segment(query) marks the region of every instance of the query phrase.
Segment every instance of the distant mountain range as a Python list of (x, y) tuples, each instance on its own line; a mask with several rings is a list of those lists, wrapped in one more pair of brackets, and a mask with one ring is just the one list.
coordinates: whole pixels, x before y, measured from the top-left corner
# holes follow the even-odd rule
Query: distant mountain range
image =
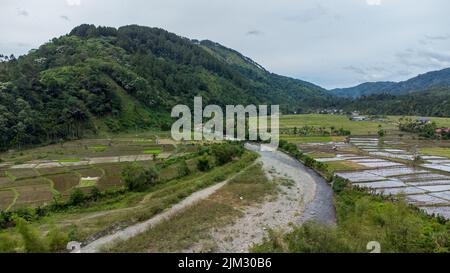
[(376, 95), (376, 94), (403, 95), (419, 92), (427, 91), (432, 89), (450, 87), (450, 68), (426, 73), (405, 81), (399, 82), (374, 82), (364, 83), (354, 87), (337, 89), (330, 90), (330, 94), (341, 97), (348, 98), (358, 98), (364, 96)]

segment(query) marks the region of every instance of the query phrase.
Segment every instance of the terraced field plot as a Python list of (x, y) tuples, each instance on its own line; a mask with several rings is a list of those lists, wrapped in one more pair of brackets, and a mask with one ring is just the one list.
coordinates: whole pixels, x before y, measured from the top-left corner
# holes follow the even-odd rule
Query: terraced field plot
[(19, 195), (17, 200), (12, 208), (15, 209), (22, 207), (32, 207), (48, 203), (52, 200), (53, 196), (51, 187), (48, 182), (44, 180), (40, 180), (40, 182), (32, 185), (23, 186), (13, 188), (17, 191)]
[[(0, 157), (6, 162), (1, 165), (8, 164), (18, 165), (26, 163), (34, 164), (40, 161), (55, 161), (61, 163), (76, 163), (83, 160), (84, 158), (105, 157), (121, 156), (126, 155), (138, 155), (143, 154), (143, 151), (150, 150), (159, 150), (163, 153), (173, 153), (176, 149), (174, 144), (157, 144), (156, 137), (157, 133), (153, 135), (149, 134), (141, 134), (123, 137), (117, 136), (110, 139), (86, 139), (51, 145), (32, 149), (24, 151), (13, 151), (6, 153), (0, 153)], [(166, 137), (164, 133), (160, 136)], [(161, 138), (160, 142), (165, 139)]]
[[(337, 168), (335, 174), (349, 181), (353, 186), (367, 189), (375, 194), (390, 195), (404, 195), (409, 203), (422, 207), (439, 208), (443, 209), (428, 209), (423, 211), (430, 212), (438, 211), (441, 216), (450, 215), (446, 210), (450, 205), (450, 165), (448, 159), (439, 155), (431, 155), (417, 154), (424, 162), (421, 166), (411, 167), (415, 155), (410, 150), (411, 146), (401, 140), (381, 141), (377, 138), (369, 138), (360, 137), (356, 138), (350, 138), (350, 145), (356, 148), (355, 153), (347, 153), (336, 151), (328, 157), (320, 157), (315, 160), (331, 165), (338, 164), (355, 163), (363, 168), (359, 170), (356, 168), (348, 170), (344, 169), (340, 170)], [(317, 145), (316, 149), (322, 153), (327, 153), (324, 145)], [(439, 153), (443, 154), (443, 149), (439, 149)], [(315, 149), (313, 145), (311, 149)]]
[(15, 193), (13, 190), (9, 190), (8, 189), (4, 190), (0, 190), (0, 210), (5, 210), (9, 208), (14, 204), (15, 197)]
[[(10, 160), (0, 166), (0, 187), (2, 203), (0, 205), (0, 209), (15, 208), (25, 206), (36, 206), (52, 201), (55, 196), (66, 198), (72, 193), (75, 188), (80, 188), (84, 191), (88, 191), (95, 186), (102, 190), (123, 185), (120, 177), (123, 167), (132, 162), (137, 162), (145, 166), (152, 166), (154, 158), (166, 158), (170, 156), (174, 156), (199, 149), (194, 145), (183, 145), (177, 148), (171, 144), (155, 144), (155, 139), (143, 138), (139, 140), (123, 138), (112, 140), (105, 139), (76, 141), (29, 150), (25, 153), (15, 152), (1, 155), (3, 160)], [(172, 179), (179, 175), (175, 166), (169, 170), (163, 169), (160, 176), (166, 179)], [(10, 205), (15, 199), (14, 206)], [(36, 193), (33, 197), (32, 191)]]
[[(398, 124), (400, 117), (389, 116), (377, 121), (354, 122), (349, 120), (347, 116), (333, 115), (316, 115), (289, 115), (281, 117), (281, 131), (292, 134), (294, 126), (298, 129), (308, 126), (330, 130), (330, 127), (351, 130), (352, 136), (347, 139), (332, 138), (324, 136), (320, 137), (306, 137), (298, 135), (284, 135), (283, 138), (298, 145), (302, 150), (319, 161), (327, 165), (327, 170), (349, 181), (355, 186), (365, 188), (376, 194), (392, 195), (419, 196), (417, 200), (413, 198), (407, 199), (411, 203), (419, 206), (429, 213), (437, 212), (450, 219), (450, 201), (443, 197), (448, 197), (450, 190), (450, 142), (429, 140), (421, 138), (416, 135), (398, 131)], [(450, 127), (450, 119), (446, 118), (430, 118), (439, 127)], [(375, 137), (380, 127), (386, 131), (386, 136), (381, 139)], [(410, 117), (414, 120), (417, 117)]]

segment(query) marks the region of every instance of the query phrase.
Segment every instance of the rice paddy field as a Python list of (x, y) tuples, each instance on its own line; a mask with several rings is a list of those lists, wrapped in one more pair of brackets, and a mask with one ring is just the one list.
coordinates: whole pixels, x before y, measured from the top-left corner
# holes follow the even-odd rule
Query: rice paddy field
[[(87, 242), (106, 235), (113, 231), (148, 219), (176, 204), (193, 193), (227, 179), (253, 164), (258, 156), (251, 152), (244, 152), (244, 154), (223, 165), (214, 165), (211, 169), (204, 171), (198, 171), (197, 162), (200, 155), (190, 155), (181, 160), (177, 160), (177, 152), (169, 160), (147, 160), (138, 162), (146, 167), (159, 164), (159, 181), (145, 190), (137, 192), (131, 191), (121, 191), (117, 194), (94, 202), (60, 211), (54, 211), (29, 223), (35, 231), (45, 234), (54, 227), (69, 236), (71, 240)], [(96, 186), (101, 189), (106, 189), (123, 185), (120, 179), (122, 170), (129, 162), (92, 164), (85, 166), (73, 166), (53, 168), (44, 168), (44, 174), (39, 173), (40, 169), (36, 169), (37, 173), (33, 178), (22, 176), (22, 179), (11, 180), (2, 173), (0, 192), (0, 205), (3, 210), (12, 210), (23, 207), (31, 207), (44, 204), (57, 195), (65, 195), (71, 192), (71, 189), (78, 188), (83, 191)], [(13, 228), (0, 230), (0, 236), (19, 239), (21, 235)], [(172, 151), (180, 151), (184, 155), (189, 151), (198, 151), (190, 145), (179, 145)], [(181, 166), (186, 166), (190, 170), (187, 174), (180, 176), (179, 171)], [(25, 174), (35, 174), (26, 169)], [(19, 168), (16, 173), (22, 172)], [(160, 150), (165, 152), (161, 146)]]
[[(281, 117), (280, 124), (281, 139), (297, 144), (301, 150), (316, 160), (326, 165), (326, 171), (350, 182), (353, 187), (362, 188), (374, 194), (390, 196), (404, 196), (407, 202), (419, 208), (430, 215), (439, 215), (450, 220), (450, 140), (434, 140), (422, 138), (417, 135), (399, 131), (398, 124), (401, 118), (416, 119), (420, 117), (387, 116), (380, 119), (365, 121), (351, 121), (347, 116), (335, 115), (308, 114), (310, 115), (286, 115)], [(331, 131), (331, 128), (348, 130), (352, 133), (350, 136), (310, 135), (293, 134), (294, 128), (300, 129), (306, 126), (316, 128), (320, 131)], [(450, 127), (450, 118), (429, 118), (440, 127)], [(379, 137), (378, 132), (381, 127), (385, 132), (384, 137)]]
[[(93, 187), (103, 190), (122, 186), (121, 175), (122, 169), (132, 162), (137, 162), (147, 167), (154, 165), (154, 160), (174, 157), (196, 151), (197, 147), (193, 145), (175, 145), (158, 136), (144, 136), (129, 137), (123, 135), (113, 139), (87, 139), (40, 147), (23, 151), (11, 151), (0, 154), (1, 161), (0, 168), (0, 210), (12, 210), (24, 207), (34, 207), (49, 204), (55, 197), (67, 199), (74, 189), (78, 188), (88, 193)], [(165, 179), (172, 179), (176, 173), (176, 169), (162, 169), (161, 175)], [(160, 141), (166, 143), (161, 145)]]
[(448, 141), (431, 141), (418, 138), (408, 138), (391, 135), (384, 138), (373, 136), (351, 137), (345, 142), (319, 143), (308, 143), (298, 144), (301, 148), (317, 161), (321, 162), (327, 166), (327, 170), (339, 177), (349, 182), (351, 186), (364, 189), (373, 194), (389, 196), (403, 196), (408, 203), (431, 215), (439, 215), (450, 220), (450, 160), (447, 156), (450, 150)]

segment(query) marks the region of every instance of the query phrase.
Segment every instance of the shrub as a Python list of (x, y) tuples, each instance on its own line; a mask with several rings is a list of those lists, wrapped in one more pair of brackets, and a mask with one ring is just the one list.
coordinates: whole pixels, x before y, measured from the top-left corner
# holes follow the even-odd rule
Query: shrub
[(39, 234), (39, 232), (30, 225), (23, 219), (19, 217), (15, 219), (17, 231), (22, 237), (23, 242), (24, 246), (24, 250), (28, 253), (41, 253), (48, 252), (48, 247), (45, 241)]
[(75, 206), (82, 204), (85, 201), (86, 197), (84, 193), (78, 188), (77, 188), (75, 189), (74, 189), (70, 196), (69, 203), (70, 205)]
[(0, 211), (0, 229), (4, 229), (8, 227), (14, 223), (12, 223), (13, 221), (12, 216), (13, 216), (11, 212)]
[(290, 143), (284, 140), (280, 140), (279, 144), (279, 148), (284, 151), (290, 154), (296, 158), (300, 160), (302, 158), (303, 154), (298, 148), (295, 144)]
[(101, 192), (97, 187), (93, 187), (90, 193), (90, 199), (94, 200), (92, 201), (97, 201), (102, 197), (102, 193)]
[(36, 219), (36, 212), (33, 208), (27, 207), (29, 208), (21, 208), (17, 209), (14, 213), (15, 215), (26, 220), (27, 221), (34, 221), (32, 220)]
[(17, 251), (20, 246), (20, 242), (8, 234), (0, 234), (0, 253), (12, 253), (17, 252)]
[(217, 144), (212, 146), (211, 149), (212, 154), (216, 157), (216, 161), (219, 165), (223, 165), (231, 161), (232, 161), (233, 157), (237, 157), (242, 155), (244, 151), (243, 147), (239, 144), (227, 143), (223, 143), (225, 144)]
[(332, 188), (335, 193), (339, 193), (343, 191), (347, 186), (348, 185), (348, 181), (347, 180), (340, 177), (336, 176), (332, 185)]
[(288, 246), (289, 252), (298, 253), (345, 253), (352, 252), (352, 249), (345, 239), (341, 237), (335, 227), (325, 225), (317, 224), (313, 222), (307, 222), (287, 236)]
[(316, 161), (315, 160), (315, 159), (309, 156), (305, 156), (304, 158), (304, 162), (305, 166), (312, 168), (313, 168)]
[(197, 165), (197, 169), (202, 172), (205, 172), (211, 169), (211, 165), (210, 161), (208, 157), (204, 156), (204, 157), (198, 159)]
[(65, 249), (66, 246), (69, 241), (69, 237), (68, 235), (57, 228), (56, 227), (52, 227), (46, 238), (48, 242), (49, 249), (53, 252)]
[(178, 167), (178, 177), (183, 177), (189, 175), (191, 172), (185, 160), (183, 160)]
[(153, 167), (149, 169), (146, 169), (142, 166), (136, 163), (134, 163), (125, 167), (122, 172), (122, 178), (124, 183), (128, 190), (133, 191), (142, 191), (148, 186), (158, 181), (159, 179), (159, 173), (156, 168)]

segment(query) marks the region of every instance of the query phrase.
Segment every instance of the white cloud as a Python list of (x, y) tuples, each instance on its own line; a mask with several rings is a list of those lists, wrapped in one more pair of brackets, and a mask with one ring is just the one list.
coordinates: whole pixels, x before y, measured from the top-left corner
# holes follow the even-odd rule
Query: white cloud
[(373, 6), (378, 6), (382, 4), (382, 0), (366, 0), (367, 4)]
[(66, 0), (67, 5), (72, 6), (80, 6), (81, 4), (81, 0)]

